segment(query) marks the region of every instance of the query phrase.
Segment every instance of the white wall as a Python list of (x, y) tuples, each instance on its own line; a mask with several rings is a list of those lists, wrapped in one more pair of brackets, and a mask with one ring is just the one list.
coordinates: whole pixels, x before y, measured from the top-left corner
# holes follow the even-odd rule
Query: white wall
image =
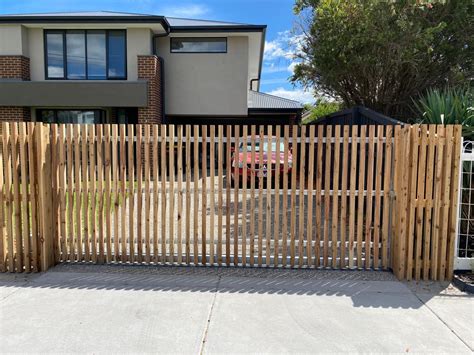
[(228, 40), (228, 53), (170, 53), (170, 37), (157, 38), (157, 55), (163, 57), (165, 72), (165, 109), (167, 115), (247, 115), (248, 54), (248, 37), (238, 36), (230, 36)]
[(137, 58), (138, 55), (152, 55), (152, 31), (148, 29), (127, 29), (127, 58), (128, 80), (137, 80), (138, 77)]
[(28, 56), (28, 53), (26, 45), (27, 41), (26, 30), (20, 25), (0, 25), (0, 55), (21, 55)]
[(30, 73), (32, 81), (39, 81), (45, 79), (44, 54), (44, 43), (43, 30), (39, 28), (28, 28), (28, 43), (30, 62)]

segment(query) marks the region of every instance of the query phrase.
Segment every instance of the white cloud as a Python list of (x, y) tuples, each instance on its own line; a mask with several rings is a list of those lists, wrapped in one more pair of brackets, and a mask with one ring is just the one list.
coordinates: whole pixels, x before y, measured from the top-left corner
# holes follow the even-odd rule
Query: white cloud
[(267, 61), (272, 61), (278, 59), (284, 59), (289, 60), (293, 59), (296, 52), (301, 50), (303, 35), (295, 35), (290, 32), (292, 31), (286, 30), (288, 31), (278, 32), (277, 36), (274, 40), (265, 42), (264, 59)]
[(295, 66), (299, 63), (295, 61), (296, 62), (291, 62), (287, 68), (288, 72), (290, 72), (292, 75), (294, 72)]
[(64, 75), (64, 68), (61, 66), (54, 66), (50, 65), (49, 67), (48, 65), (48, 76), (53, 78), (56, 77), (63, 77)]
[(282, 87), (281, 87), (269, 92), (267, 92), (268, 94), (277, 96), (293, 100), (298, 101), (302, 103), (314, 103), (315, 99), (313, 93), (309, 91), (305, 91), (304, 89), (300, 89), (288, 90)]
[(293, 34), (287, 30), (288, 31), (279, 32), (277, 36), (274, 40), (265, 42), (263, 74), (282, 72), (293, 74), (295, 66), (298, 64), (299, 60), (294, 57), (296, 53), (301, 50), (303, 36)]
[(183, 6), (179, 6), (165, 7), (162, 11), (164, 15), (171, 17), (175, 17), (194, 18), (202, 16), (208, 13), (209, 9), (203, 5), (187, 5)]
[(278, 73), (285, 72), (288, 70), (286, 65), (281, 65), (278, 63), (264, 63), (262, 70), (264, 74)]
[(265, 60), (271, 60), (279, 58), (282, 58), (291, 59), (291, 52), (290, 52), (286, 49), (285, 49), (283, 44), (276, 40), (275, 41), (265, 42), (264, 56)]

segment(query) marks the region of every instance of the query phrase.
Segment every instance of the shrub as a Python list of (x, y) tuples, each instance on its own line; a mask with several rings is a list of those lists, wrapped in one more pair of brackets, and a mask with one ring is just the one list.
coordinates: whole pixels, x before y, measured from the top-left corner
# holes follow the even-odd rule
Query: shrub
[(314, 106), (305, 107), (310, 111), (310, 116), (301, 123), (306, 124), (314, 121), (320, 118), (328, 115), (335, 112), (340, 111), (342, 107), (341, 103), (335, 102), (321, 101)]
[(423, 96), (418, 99), (413, 101), (418, 117), (419, 123), (436, 124), (461, 124), (463, 127), (463, 136), (467, 139), (474, 140), (474, 91), (472, 87), (458, 88), (448, 88), (442, 89), (429, 89)]

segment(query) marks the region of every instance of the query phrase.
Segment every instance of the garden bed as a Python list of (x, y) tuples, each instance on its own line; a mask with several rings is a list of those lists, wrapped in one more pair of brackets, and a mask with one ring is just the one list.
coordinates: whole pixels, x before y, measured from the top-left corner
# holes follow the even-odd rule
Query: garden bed
[(453, 281), (454, 285), (462, 291), (474, 294), (474, 273), (472, 272), (468, 272), (464, 273), (459, 273), (454, 275), (454, 277)]

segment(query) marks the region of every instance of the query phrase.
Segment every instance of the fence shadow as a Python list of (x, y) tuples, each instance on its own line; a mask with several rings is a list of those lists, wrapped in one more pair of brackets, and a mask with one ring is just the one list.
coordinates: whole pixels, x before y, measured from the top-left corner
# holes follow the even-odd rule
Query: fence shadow
[(416, 309), (424, 305), (405, 284), (397, 281), (390, 272), (368, 271), (315, 270), (235, 268), (229, 267), (195, 267), (106, 265), (102, 266), (82, 264), (60, 264), (47, 273), (40, 274), (18, 275), (6, 274), (0, 275), (0, 288), (24, 288), (86, 290), (180, 292), (217, 292), (221, 294), (250, 294), (273, 295), (351, 297), (354, 307), (375, 308), (395, 308)]

